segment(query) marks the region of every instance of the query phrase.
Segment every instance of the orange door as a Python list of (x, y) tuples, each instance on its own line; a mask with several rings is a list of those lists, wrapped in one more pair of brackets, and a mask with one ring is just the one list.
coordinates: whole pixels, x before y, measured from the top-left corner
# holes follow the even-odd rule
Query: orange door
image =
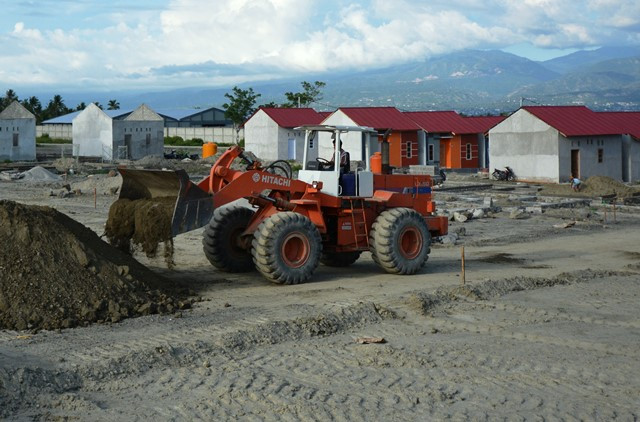
[(440, 167), (451, 168), (452, 164), (451, 143), (450, 139), (440, 140)]

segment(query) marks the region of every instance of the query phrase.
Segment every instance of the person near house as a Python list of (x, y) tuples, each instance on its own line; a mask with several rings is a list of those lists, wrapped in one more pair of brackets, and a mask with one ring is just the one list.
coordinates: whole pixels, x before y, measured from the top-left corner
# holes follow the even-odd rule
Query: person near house
[(571, 174), (570, 181), (572, 190), (577, 192), (580, 191), (581, 186), (581, 182), (580, 179), (577, 178), (572, 175)]

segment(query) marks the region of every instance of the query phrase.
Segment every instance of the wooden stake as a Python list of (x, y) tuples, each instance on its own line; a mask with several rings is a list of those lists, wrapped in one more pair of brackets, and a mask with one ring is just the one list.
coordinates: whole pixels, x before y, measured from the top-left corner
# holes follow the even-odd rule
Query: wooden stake
[(97, 189), (98, 188), (94, 187), (94, 209), (98, 208), (97, 207)]
[(465, 264), (465, 259), (464, 246), (461, 246), (461, 272), (462, 284), (465, 285), (466, 283)]
[(604, 221), (606, 224), (607, 220), (607, 210), (605, 207), (604, 212)]
[(614, 222), (617, 222), (616, 215), (616, 202), (614, 199), (613, 204), (613, 214)]

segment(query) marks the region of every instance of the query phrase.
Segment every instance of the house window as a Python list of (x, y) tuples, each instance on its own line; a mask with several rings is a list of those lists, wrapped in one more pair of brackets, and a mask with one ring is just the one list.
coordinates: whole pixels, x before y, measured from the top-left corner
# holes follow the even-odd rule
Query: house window
[(151, 143), (151, 134), (149, 133), (147, 134), (146, 135), (146, 140), (145, 138), (146, 146), (149, 146)]
[(406, 158), (412, 158), (412, 143), (410, 142), (406, 142)]
[(466, 146), (466, 160), (471, 160), (472, 155), (471, 150), (471, 143), (467, 143)]
[(603, 158), (604, 152), (602, 148), (599, 148), (597, 154), (598, 163), (603, 163)]
[(433, 144), (429, 144), (428, 147), (428, 161), (430, 161), (430, 162), (434, 161), (434, 146)]
[(14, 133), (13, 136), (13, 147), (18, 147), (19, 145), (19, 135), (18, 133)]

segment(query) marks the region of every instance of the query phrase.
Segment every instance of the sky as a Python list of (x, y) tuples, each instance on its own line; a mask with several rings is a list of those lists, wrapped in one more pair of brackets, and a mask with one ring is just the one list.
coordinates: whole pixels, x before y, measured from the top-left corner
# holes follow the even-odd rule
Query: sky
[(640, 45), (640, 0), (231, 0), (0, 0), (0, 92), (23, 87), (106, 90), (127, 89), (165, 90), (190, 86), (225, 87), (248, 82), (342, 71), (357, 71), (420, 60), (465, 49), (499, 49), (535, 60), (545, 60), (580, 50), (609, 45)]

